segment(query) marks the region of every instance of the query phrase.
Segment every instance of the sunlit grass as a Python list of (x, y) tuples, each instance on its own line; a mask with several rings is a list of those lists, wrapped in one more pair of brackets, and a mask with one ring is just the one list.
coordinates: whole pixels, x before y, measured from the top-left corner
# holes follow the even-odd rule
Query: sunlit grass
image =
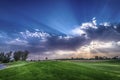
[(42, 62), (19, 62), (9, 63), (9, 64), (8, 68), (4, 69), (0, 71), (0, 80), (120, 80), (120, 63), (116, 64), (109, 62), (96, 62), (92, 63), (86, 62), (78, 62), (62, 61), (44, 61)]

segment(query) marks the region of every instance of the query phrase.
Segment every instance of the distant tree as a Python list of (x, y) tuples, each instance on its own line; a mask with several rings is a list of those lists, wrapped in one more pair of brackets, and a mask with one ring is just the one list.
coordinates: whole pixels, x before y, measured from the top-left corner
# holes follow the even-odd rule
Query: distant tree
[(72, 60), (75, 58), (71, 57)]
[(2, 61), (4, 57), (4, 52), (1, 52), (0, 55), (0, 61)]
[(17, 61), (21, 59), (21, 57), (22, 51), (15, 51), (13, 56), (15, 61)]
[(26, 50), (23, 52), (22, 52), (21, 56), (21, 60), (25, 61), (28, 57), (29, 52)]
[(1, 52), (0, 55), (0, 61), (4, 63), (6, 63), (10, 62), (12, 51), (11, 51), (7, 53)]
[(98, 60), (100, 58), (97, 56), (95, 56), (95, 60)]
[(29, 52), (26, 50), (24, 51), (18, 51), (14, 52), (14, 56), (13, 56), (15, 60), (16, 61), (21, 60), (25, 61), (28, 57)]
[(26, 50), (24, 51), (16, 51), (13, 53), (13, 57), (11, 55), (12, 55), (12, 51), (8, 52), (9, 53), (0, 52), (0, 62), (6, 63), (11, 61), (12, 59), (13, 58), (14, 58), (15, 61), (22, 60), (26, 60), (28, 57), (29, 52)]
[(5, 58), (4, 62), (9, 62), (11, 58), (12, 51), (9, 52), (5, 54)]
[(115, 56), (111, 59), (118, 59), (120, 57), (117, 56)]
[(104, 58), (100, 56), (99, 59), (101, 60), (105, 59)]
[(48, 60), (48, 57), (45, 57), (46, 60)]

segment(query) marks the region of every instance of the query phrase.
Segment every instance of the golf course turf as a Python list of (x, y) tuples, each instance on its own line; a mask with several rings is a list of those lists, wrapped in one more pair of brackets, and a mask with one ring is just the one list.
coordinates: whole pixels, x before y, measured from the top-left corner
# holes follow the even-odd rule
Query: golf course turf
[(106, 62), (89, 62), (69, 61), (44, 61), (40, 62), (15, 62), (6, 64), (9, 66), (6, 69), (0, 70), (0, 80), (120, 80), (120, 62), (114, 62), (110, 61)]

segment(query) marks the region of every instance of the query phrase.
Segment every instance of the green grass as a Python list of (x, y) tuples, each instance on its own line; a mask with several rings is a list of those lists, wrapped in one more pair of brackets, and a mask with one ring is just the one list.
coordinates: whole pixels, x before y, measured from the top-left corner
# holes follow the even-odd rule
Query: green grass
[(62, 61), (45, 61), (41, 62), (17, 62), (7, 64), (9, 65), (6, 69), (0, 70), (0, 80), (120, 80), (120, 64), (119, 62), (115, 63), (113, 61), (109, 62), (110, 61), (104, 62), (78, 62)]

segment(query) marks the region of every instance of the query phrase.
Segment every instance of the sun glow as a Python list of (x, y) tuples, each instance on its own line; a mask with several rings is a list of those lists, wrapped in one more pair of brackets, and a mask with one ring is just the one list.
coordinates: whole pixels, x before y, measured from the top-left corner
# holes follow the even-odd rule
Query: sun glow
[[(114, 42), (109, 42), (105, 43), (107, 42), (97, 41), (93, 41), (88, 45), (83, 46), (78, 49), (77, 49), (75, 54), (80, 57), (90, 58), (95, 56), (96, 55), (100, 56), (98, 55), (103, 56), (104, 56), (106, 55), (97, 49), (108, 48), (114, 47), (113, 46)], [(95, 54), (91, 51), (94, 51), (96, 53), (98, 54)]]
[(105, 54), (101, 51), (98, 49), (103, 49), (112, 48), (113, 46), (114, 44), (115, 46), (115, 42), (111, 42), (113, 41), (109, 42), (96, 41), (92, 41), (91, 43), (78, 48), (78, 49), (71, 51), (73, 50), (56, 50), (51, 53), (54, 53), (54, 56), (50, 57), (52, 58), (56, 57), (57, 58), (64, 58), (62, 57), (67, 58), (75, 57), (78, 58), (76, 57), (81, 58), (93, 58), (95, 56), (107, 56), (108, 54), (107, 55)]
[(93, 48), (105, 48), (112, 47), (113, 43), (114, 42), (109, 42), (105, 43), (107, 42), (97, 41), (93, 41), (90, 43), (90, 47)]

